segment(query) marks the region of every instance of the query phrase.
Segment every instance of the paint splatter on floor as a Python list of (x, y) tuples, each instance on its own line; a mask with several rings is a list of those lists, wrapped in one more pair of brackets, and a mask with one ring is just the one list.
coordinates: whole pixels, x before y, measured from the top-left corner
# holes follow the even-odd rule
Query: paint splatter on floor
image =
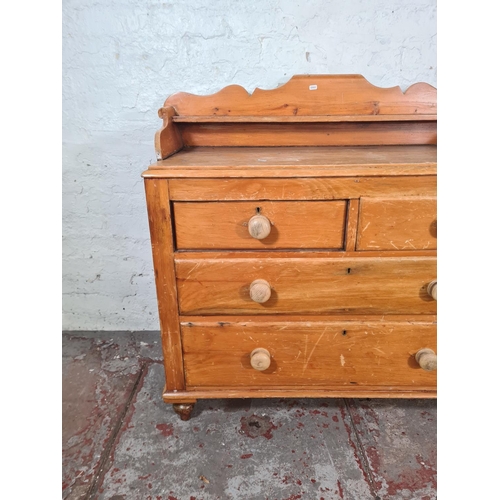
[(130, 334), (122, 332), (110, 336), (102, 333), (66, 334), (63, 339), (63, 494), (64, 500), (91, 499), (121, 500), (140, 499), (163, 500), (254, 500), (409, 499), (435, 500), (436, 494), (436, 402), (431, 400), (328, 400), (324, 399), (206, 400), (197, 402), (191, 421), (183, 422), (161, 399), (164, 377), (158, 333)]

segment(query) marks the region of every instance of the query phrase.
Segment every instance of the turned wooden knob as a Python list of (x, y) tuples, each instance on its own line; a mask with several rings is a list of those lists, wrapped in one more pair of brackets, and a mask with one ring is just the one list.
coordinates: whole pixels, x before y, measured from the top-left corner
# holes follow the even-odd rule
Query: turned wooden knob
[(415, 354), (415, 358), (417, 362), (423, 370), (428, 371), (432, 371), (437, 369), (437, 356), (433, 350), (426, 348), (420, 350)]
[(428, 284), (427, 291), (430, 296), (435, 300), (437, 301), (437, 280), (433, 280)]
[(250, 285), (250, 298), (255, 302), (260, 303), (264, 303), (270, 299), (271, 293), (271, 288), (268, 282), (262, 279), (258, 279), (253, 281)]
[(259, 371), (263, 371), (269, 368), (271, 361), (271, 357), (269, 351), (263, 348), (257, 348), (252, 351), (250, 358), (251, 365), (254, 369)]
[(271, 224), (268, 218), (259, 214), (254, 216), (249, 220), (248, 225), (248, 229), (249, 233), (253, 238), (258, 239), (264, 239), (270, 234), (271, 230)]

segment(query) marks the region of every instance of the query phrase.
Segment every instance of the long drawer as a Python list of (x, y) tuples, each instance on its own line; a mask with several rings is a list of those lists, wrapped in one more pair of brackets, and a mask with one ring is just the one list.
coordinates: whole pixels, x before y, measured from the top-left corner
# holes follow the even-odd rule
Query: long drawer
[[(257, 318), (233, 321), (229, 318), (217, 318), (217, 321), (206, 318), (181, 322), (186, 382), (188, 387), (234, 387), (327, 386), (331, 387), (346, 386), (392, 386), (428, 389), (436, 387), (436, 372), (424, 371), (416, 362), (415, 355), (420, 349), (427, 348), (436, 351), (436, 329), (435, 318), (427, 317), (423, 320), (414, 317), (403, 320), (332, 320), (276, 319)], [(252, 367), (250, 355), (257, 348), (266, 349), (270, 356), (270, 367), (260, 372)]]
[[(294, 254), (286, 251), (287, 257), (273, 257), (267, 254), (261, 256), (238, 257), (233, 254), (218, 253), (211, 257), (198, 254), (177, 255), (175, 262), (180, 313), (199, 315), (228, 314), (329, 314), (334, 313), (387, 314), (436, 314), (436, 303), (427, 293), (427, 284), (436, 278), (436, 258), (431, 256), (413, 257), (329, 257), (320, 257), (310, 253)], [(269, 289), (268, 299), (264, 302), (255, 302), (252, 298), (252, 290), (258, 280), (259, 297), (267, 285)]]
[[(256, 202), (173, 202), (176, 240), (177, 249), (300, 249), (304, 248), (317, 249), (338, 249), (343, 248), (346, 213), (346, 201), (260, 201)], [(255, 215), (264, 218), (267, 227), (266, 236), (257, 238), (250, 235), (248, 224)]]

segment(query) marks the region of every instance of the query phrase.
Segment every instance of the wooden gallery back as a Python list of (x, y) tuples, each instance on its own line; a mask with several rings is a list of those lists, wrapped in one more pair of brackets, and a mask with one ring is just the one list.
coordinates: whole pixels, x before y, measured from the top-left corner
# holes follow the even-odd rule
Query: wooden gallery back
[(241, 87), (232, 85), (209, 97), (178, 93), (168, 98), (159, 112), (164, 124), (154, 138), (158, 161), (144, 172), (166, 378), (163, 399), (187, 420), (197, 399), (214, 398), (311, 397), (436, 398), (436, 229), (436, 88), (420, 82), (407, 89), (374, 87), (360, 75), (312, 75), (295, 77), (274, 91), (257, 89), (250, 95)]

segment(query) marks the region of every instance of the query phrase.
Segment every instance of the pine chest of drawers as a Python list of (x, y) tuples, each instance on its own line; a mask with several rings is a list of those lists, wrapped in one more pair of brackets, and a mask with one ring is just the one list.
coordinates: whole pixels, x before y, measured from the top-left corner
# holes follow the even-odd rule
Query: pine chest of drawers
[(436, 397), (436, 229), (436, 88), (423, 83), (414, 84), (404, 94), (399, 87), (385, 89), (374, 87), (359, 75), (294, 76), (288, 83), (274, 90), (256, 90), (251, 96), (240, 86), (230, 86), (209, 97), (178, 93), (168, 98), (159, 113), (164, 122), (155, 139), (158, 161), (144, 172), (166, 379), (163, 397), (186, 420), (198, 398), (311, 397)]

